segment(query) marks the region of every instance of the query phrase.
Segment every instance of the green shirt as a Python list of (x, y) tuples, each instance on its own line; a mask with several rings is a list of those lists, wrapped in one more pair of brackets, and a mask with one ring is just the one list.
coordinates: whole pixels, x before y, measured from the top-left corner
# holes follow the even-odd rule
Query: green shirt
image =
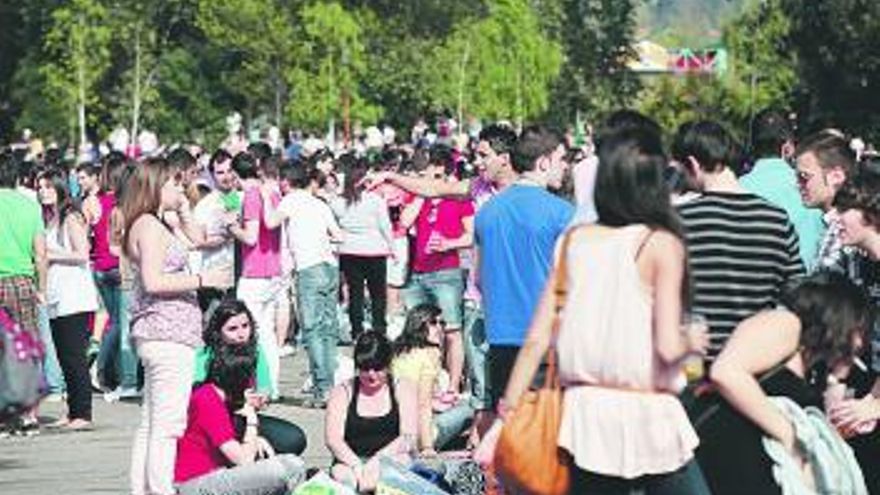
[(799, 251), (803, 262), (809, 273), (815, 265), (820, 245), (826, 229), (823, 219), (823, 212), (815, 208), (808, 208), (803, 204), (797, 185), (797, 177), (795, 169), (784, 160), (776, 158), (765, 158), (757, 161), (751, 172), (741, 177), (739, 181), (742, 187), (772, 204), (785, 210), (799, 238)]
[(32, 199), (19, 192), (12, 189), (2, 188), (0, 192), (0, 278), (16, 276), (34, 276), (35, 272), (33, 240), (36, 236), (44, 232), (44, 226), (40, 206)]
[[(268, 367), (265, 356), (259, 344), (257, 348), (256, 379), (256, 391), (267, 394), (270, 398), (277, 395), (271, 384)], [(195, 373), (193, 382), (196, 383), (202, 382), (207, 378), (209, 362), (212, 354), (210, 349), (206, 346), (199, 349), (196, 353)]]

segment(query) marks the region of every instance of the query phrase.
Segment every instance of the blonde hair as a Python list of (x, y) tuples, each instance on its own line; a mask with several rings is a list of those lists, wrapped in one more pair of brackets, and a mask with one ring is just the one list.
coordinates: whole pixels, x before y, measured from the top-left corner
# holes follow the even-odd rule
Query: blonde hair
[(125, 185), (125, 191), (121, 203), (121, 211), (124, 222), (124, 229), (122, 247), (124, 253), (129, 256), (129, 236), (132, 226), (137, 219), (146, 214), (153, 214), (157, 213), (161, 204), (161, 192), (164, 185), (175, 173), (179, 172), (178, 168), (171, 165), (164, 158), (149, 158), (135, 168), (129, 176)]

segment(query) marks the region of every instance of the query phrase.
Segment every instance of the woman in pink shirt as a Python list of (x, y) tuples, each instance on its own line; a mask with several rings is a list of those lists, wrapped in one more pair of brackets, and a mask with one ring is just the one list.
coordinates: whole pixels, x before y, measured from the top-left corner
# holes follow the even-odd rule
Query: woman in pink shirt
[[(194, 388), (189, 402), (187, 426), (184, 435), (178, 440), (175, 470), (175, 482), (180, 495), (203, 495), (241, 493), (256, 495), (286, 495), (304, 478), (305, 468), (302, 460), (294, 454), (275, 455), (268, 441), (258, 435), (259, 419), (256, 410), (262, 400), (260, 396), (252, 393), (257, 362), (257, 334), (252, 330), (250, 314), (242, 312), (225, 321), (220, 329), (222, 337), (215, 347), (209, 363), (207, 378)], [(242, 437), (237, 439), (233, 415), (243, 416), (246, 425)]]

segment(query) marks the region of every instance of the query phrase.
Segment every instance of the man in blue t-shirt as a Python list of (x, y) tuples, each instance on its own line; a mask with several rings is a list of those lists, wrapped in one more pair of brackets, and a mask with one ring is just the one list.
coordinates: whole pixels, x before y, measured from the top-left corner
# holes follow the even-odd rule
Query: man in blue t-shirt
[(527, 329), (551, 268), (556, 241), (572, 220), (574, 205), (546, 191), (546, 187), (559, 188), (569, 166), (564, 159), (565, 150), (558, 136), (546, 129), (539, 127), (529, 127), (523, 131), (512, 153), (512, 165), (520, 178), (480, 208), (475, 220), (475, 231), (479, 262), (478, 275), (483, 297), (489, 352), (487, 358), (489, 392), (493, 406), (503, 394), (518, 352), (524, 341)]

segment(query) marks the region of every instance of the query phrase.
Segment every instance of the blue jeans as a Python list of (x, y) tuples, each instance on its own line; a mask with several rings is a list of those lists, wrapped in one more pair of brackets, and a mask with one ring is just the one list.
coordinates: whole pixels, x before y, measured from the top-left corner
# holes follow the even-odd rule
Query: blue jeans
[(321, 395), (326, 395), (333, 386), (333, 378), (336, 367), (337, 347), (336, 347), (339, 331), (339, 321), (337, 317), (337, 297), (339, 285), (339, 269), (329, 263), (320, 264), (298, 271), (296, 275), (296, 287), (303, 341), (307, 349), (314, 388)]
[(95, 272), (93, 277), (110, 320), (110, 325), (107, 331), (103, 335), (97, 359), (97, 366), (101, 383), (105, 385), (110, 385), (116, 383), (127, 388), (135, 388), (137, 384), (137, 357), (130, 342), (129, 307), (130, 292), (121, 288), (118, 272)]
[(464, 277), (461, 269), (456, 268), (424, 273), (411, 273), (410, 279), (402, 291), (402, 298), (408, 310), (422, 303), (432, 303), (440, 308), (448, 329), (461, 329), (463, 324), (462, 303), (464, 288)]
[(482, 307), (477, 302), (466, 300), (464, 306), (464, 327), (463, 332), (465, 354), (468, 365), (468, 374), (471, 391), (471, 407), (477, 410), (486, 410), (492, 407), (489, 395), (486, 374), (486, 357), (489, 347), (485, 331), (485, 318)]
[(66, 391), (66, 386), (63, 374), (58, 360), (50, 325), (48, 313), (45, 305), (38, 305), (38, 327), (40, 337), (45, 349), (45, 354), (43, 362), (44, 372), (49, 393), (62, 393)]
[(452, 408), (441, 413), (434, 413), (434, 425), (437, 430), (437, 435), (435, 439), (435, 446), (436, 450), (440, 450), (444, 448), (453, 440), (461, 435), (472, 423), (474, 418), (475, 412), (474, 408), (467, 402), (462, 401)]

